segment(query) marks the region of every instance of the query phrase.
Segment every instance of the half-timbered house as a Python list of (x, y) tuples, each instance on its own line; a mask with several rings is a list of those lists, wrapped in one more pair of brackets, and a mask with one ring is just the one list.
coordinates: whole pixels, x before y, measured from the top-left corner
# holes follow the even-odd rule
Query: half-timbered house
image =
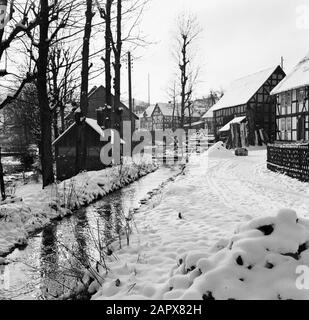
[(264, 140), (273, 141), (276, 137), (276, 99), (270, 95), (271, 90), (286, 76), (280, 65), (239, 79), (233, 82), (219, 101), (212, 109), (214, 116), (214, 129), (217, 140), (220, 138), (220, 129), (229, 128), (228, 124), (235, 118), (241, 119), (246, 118), (248, 140), (250, 145), (255, 145), (260, 139), (261, 132), (263, 132)]
[(300, 61), (290, 74), (285, 78), (272, 90), (271, 94), (277, 98), (276, 117), (276, 129), (277, 133), (276, 140), (288, 142), (303, 141), (309, 141), (309, 52), (305, 58)]
[[(168, 103), (158, 103), (155, 105), (150, 107), (145, 111), (141, 120), (141, 129), (145, 129), (153, 131), (154, 130), (160, 130), (175, 129), (180, 128), (181, 120), (180, 111), (178, 105), (175, 109), (172, 104)], [(190, 115), (188, 109), (186, 109), (185, 116), (185, 124), (192, 124), (200, 120), (201, 117), (200, 114), (194, 111)]]

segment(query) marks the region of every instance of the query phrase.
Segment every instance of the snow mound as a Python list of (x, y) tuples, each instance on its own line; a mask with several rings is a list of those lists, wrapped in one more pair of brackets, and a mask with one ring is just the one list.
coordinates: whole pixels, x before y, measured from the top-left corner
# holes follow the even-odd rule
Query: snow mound
[(301, 281), (307, 281), (296, 271), (305, 266), (309, 266), (309, 220), (297, 218), (296, 212), (283, 208), (276, 217), (259, 218), (240, 226), (233, 237), (228, 241), (222, 242), (220, 246), (216, 246), (216, 252), (209, 257), (201, 253), (191, 253), (180, 258), (178, 262), (178, 267), (164, 287), (159, 298), (166, 299), (173, 299), (188, 300), (192, 299), (239, 300), (257, 299), (262, 300), (309, 299), (309, 291), (298, 288)]
[(221, 141), (219, 141), (209, 148), (207, 152), (208, 157), (221, 158), (233, 157), (234, 156), (231, 151), (227, 150), (224, 146), (223, 142)]
[[(27, 233), (25, 229), (25, 224), (28, 223), (31, 217), (31, 212), (30, 208), (21, 202), (21, 203), (1, 205), (0, 208), (0, 256), (12, 249), (16, 245), (23, 245), (26, 241)], [(1, 265), (1, 259), (0, 262)]]

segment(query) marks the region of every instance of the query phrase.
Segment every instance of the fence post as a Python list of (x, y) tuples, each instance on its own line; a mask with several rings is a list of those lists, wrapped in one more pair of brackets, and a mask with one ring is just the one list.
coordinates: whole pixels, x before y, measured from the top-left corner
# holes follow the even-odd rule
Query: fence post
[(1, 197), (3, 202), (6, 198), (5, 191), (4, 179), (3, 168), (1, 161), (1, 146), (0, 149), (0, 183)]

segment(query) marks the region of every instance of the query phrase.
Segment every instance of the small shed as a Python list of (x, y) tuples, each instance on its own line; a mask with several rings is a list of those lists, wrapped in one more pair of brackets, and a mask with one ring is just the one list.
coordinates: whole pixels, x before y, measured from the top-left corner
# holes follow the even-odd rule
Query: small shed
[[(74, 122), (66, 131), (53, 142), (54, 147), (56, 152), (56, 171), (57, 179), (61, 181), (70, 178), (76, 174), (76, 148), (77, 126)], [(86, 147), (87, 147), (86, 156), (86, 169), (89, 171), (100, 170), (105, 168), (100, 159), (100, 155), (101, 149), (107, 142), (100, 141), (103, 136), (103, 132), (100, 126), (98, 125), (96, 120), (90, 118), (86, 118), (85, 123), (85, 137), (87, 142)]]
[[(101, 163), (100, 154), (102, 148), (107, 142), (100, 140), (103, 135), (103, 132), (100, 126), (97, 122), (97, 110), (104, 106), (106, 102), (106, 90), (102, 85), (100, 87), (94, 87), (89, 93), (88, 97), (89, 101), (89, 105), (87, 117), (85, 120), (85, 131), (84, 131), (87, 150), (86, 151), (86, 170), (91, 171), (104, 169), (105, 166)], [(55, 148), (56, 160), (56, 165), (57, 179), (60, 180), (68, 179), (76, 174), (76, 155), (77, 131), (77, 126), (75, 120), (75, 114), (76, 110), (72, 110), (71, 114), (68, 115), (68, 122), (72, 124), (53, 142)], [(132, 130), (135, 130), (135, 125), (138, 118), (135, 113), (131, 112), (128, 107), (121, 103), (120, 102), (120, 107), (122, 110), (121, 121), (131, 121), (132, 125)], [(112, 95), (112, 103), (114, 103), (114, 96)]]
[(232, 148), (239, 148), (243, 147), (248, 146), (248, 138), (247, 121), (246, 116), (241, 116), (243, 117), (236, 117), (233, 119), (222, 128), (218, 131), (226, 138), (227, 142), (227, 147)]

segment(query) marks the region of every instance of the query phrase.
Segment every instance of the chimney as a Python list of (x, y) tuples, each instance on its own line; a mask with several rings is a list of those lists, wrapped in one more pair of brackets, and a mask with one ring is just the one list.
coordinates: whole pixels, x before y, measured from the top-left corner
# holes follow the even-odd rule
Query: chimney
[(284, 58), (282, 55), (281, 60), (281, 68), (284, 69)]

